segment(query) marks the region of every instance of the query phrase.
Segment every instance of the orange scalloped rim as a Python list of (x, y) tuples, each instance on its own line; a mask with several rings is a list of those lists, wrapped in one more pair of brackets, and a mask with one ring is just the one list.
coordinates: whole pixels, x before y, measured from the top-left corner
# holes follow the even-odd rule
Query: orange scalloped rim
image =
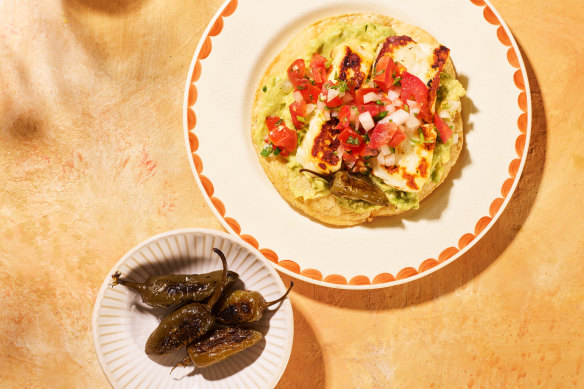
[[(509, 164), (509, 178), (505, 180), (501, 188), (502, 197), (494, 199), (489, 208), (488, 216), (481, 217), (476, 223), (474, 233), (466, 233), (460, 237), (456, 246), (449, 247), (440, 252), (436, 259), (430, 258), (423, 261), (418, 268), (408, 267), (401, 269), (395, 276), (390, 273), (380, 273), (371, 279), (364, 275), (356, 275), (348, 281), (344, 276), (337, 274), (323, 275), (319, 270), (310, 268), (302, 269), (297, 262), (289, 259), (280, 260), (276, 252), (270, 249), (263, 248), (259, 250), (265, 258), (286, 270), (309, 279), (330, 284), (358, 286), (387, 284), (412, 277), (428, 271), (452, 258), (464, 249), (492, 224), (505, 201), (511, 192), (514, 184), (520, 179), (518, 175), (525, 149), (527, 139), (528, 119), (529, 108), (524, 78), (519, 58), (508, 34), (493, 9), (482, 0), (470, 0), (475, 6), (484, 7), (483, 16), (487, 22), (498, 27), (496, 33), (498, 39), (501, 44), (509, 48), (507, 52), (507, 60), (512, 67), (517, 69), (513, 77), (514, 84), (521, 91), (518, 96), (517, 103), (522, 113), (517, 120), (517, 127), (520, 133), (516, 139), (515, 150), (518, 157)], [(223, 18), (231, 15), (237, 10), (238, 0), (230, 0), (202, 38), (199, 51), (190, 80), (187, 98), (186, 122), (188, 130), (188, 142), (192, 160), (201, 184), (211, 203), (223, 220), (233, 232), (256, 249), (260, 246), (258, 240), (249, 234), (241, 234), (241, 226), (235, 219), (226, 216), (225, 204), (214, 195), (214, 188), (210, 179), (203, 174), (203, 163), (201, 159), (196, 153), (199, 147), (199, 140), (193, 131), (196, 126), (196, 115), (193, 106), (196, 102), (198, 94), (195, 84), (199, 80), (202, 70), (201, 61), (208, 57), (212, 50), (211, 37), (219, 35), (223, 28), (224, 24)]]

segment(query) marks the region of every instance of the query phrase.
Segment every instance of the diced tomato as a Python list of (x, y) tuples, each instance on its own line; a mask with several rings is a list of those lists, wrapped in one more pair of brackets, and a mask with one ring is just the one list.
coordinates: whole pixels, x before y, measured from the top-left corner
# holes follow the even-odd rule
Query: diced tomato
[(431, 120), (428, 107), (428, 88), (419, 78), (407, 72), (404, 72), (401, 79), (402, 90), (400, 98), (402, 101), (413, 100), (419, 104), (420, 108), (420, 112), (419, 116), (423, 119), (427, 121)]
[(351, 109), (351, 107), (347, 105), (344, 105), (340, 110), (338, 115), (339, 123), (336, 127), (337, 129), (348, 128), (350, 127)]
[(402, 141), (406, 139), (406, 136), (404, 132), (399, 128), (397, 128), (390, 141), (388, 144), (391, 147), (397, 147)]
[(269, 131), (271, 131), (275, 129), (281, 124), (283, 123), (282, 119), (278, 117), (272, 116), (266, 118), (266, 125)]
[(305, 61), (302, 59), (296, 59), (290, 66), (287, 71), (288, 77), (291, 83), (294, 87), (298, 87), (300, 85), (307, 85), (309, 79), (305, 78), (306, 74)]
[(358, 105), (357, 106), (358, 114), (360, 114), (366, 111), (368, 111), (371, 115), (373, 117), (379, 114), (380, 111), (382, 106), (377, 105), (376, 103), (368, 103), (370, 104)]
[(342, 98), (338, 96), (329, 101), (325, 98), (325, 103), (328, 108), (334, 108), (338, 107), (342, 105)]
[(358, 155), (361, 150), (365, 147), (362, 136), (350, 128), (346, 128), (339, 134), (338, 138), (346, 150), (350, 150), (353, 154)]
[(376, 149), (382, 146), (387, 144), (392, 138), (397, 129), (397, 124), (390, 122), (386, 123), (378, 123), (370, 135), (369, 147)]
[(347, 152), (345, 152), (342, 157), (343, 161), (350, 167), (348, 168), (352, 168), (356, 162), (357, 162), (358, 158), (352, 154)]
[(302, 95), (305, 102), (308, 103), (316, 103), (318, 99), (318, 97), (321, 92), (321, 91), (320, 87), (310, 84), (306, 84), (308, 85), (302, 85), (298, 87), (297, 88)]
[(440, 138), (444, 144), (445, 143), (448, 142), (453, 133), (451, 128), (446, 124), (438, 114), (439, 113), (435, 113), (434, 118), (434, 123), (439, 134)]
[(356, 103), (361, 105), (365, 104), (363, 98), (365, 95), (371, 92), (375, 93), (379, 93), (381, 91), (377, 88), (360, 88), (355, 91), (354, 94), (355, 101)]
[[(302, 100), (290, 104), (289, 108), (291, 115), (292, 121), (296, 129), (302, 128), (305, 123), (303, 120), (306, 115), (306, 103)], [(298, 119), (300, 116), (302, 119)]]
[(271, 131), (269, 135), (269, 139), (275, 147), (278, 147), (282, 150), (281, 153), (282, 156), (287, 156), (291, 152), (295, 150), (297, 146), (297, 135), (296, 131), (290, 129), (283, 125), (282, 125), (275, 129)]
[(326, 58), (320, 55), (315, 53), (312, 57), (310, 63), (310, 71), (313, 79), (315, 83), (321, 85), (325, 82), (327, 78), (326, 63), (327, 62)]
[(371, 148), (369, 144), (368, 146), (364, 147), (365, 148), (361, 151), (360, 155), (364, 157), (373, 156), (377, 156), (378, 154), (378, 150), (374, 148)]
[(402, 74), (403, 68), (394, 62), (392, 58), (388, 55), (384, 55), (376, 64), (374, 76), (373, 80), (377, 86), (386, 92), (392, 87), (396, 79)]

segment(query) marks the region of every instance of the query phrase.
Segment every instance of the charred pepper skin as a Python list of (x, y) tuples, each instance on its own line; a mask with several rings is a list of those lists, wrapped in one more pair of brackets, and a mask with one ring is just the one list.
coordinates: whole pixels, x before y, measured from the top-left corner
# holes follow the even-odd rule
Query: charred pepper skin
[[(133, 289), (139, 293), (144, 303), (153, 307), (160, 307), (164, 308), (173, 305), (179, 305), (184, 303), (201, 301), (210, 297), (220, 283), (222, 276), (222, 271), (213, 271), (213, 272), (202, 274), (194, 274), (164, 275), (151, 277), (143, 283), (138, 283), (120, 279), (120, 272), (112, 275), (114, 285), (120, 284)], [(239, 277), (237, 273), (232, 271), (228, 271), (227, 276), (227, 287), (231, 286)]]
[(208, 332), (212, 328), (215, 323), (213, 316), (209, 314), (204, 305), (197, 303), (191, 303), (176, 310), (162, 320), (159, 325), (150, 336), (146, 342), (145, 351), (148, 354), (152, 354), (163, 355), (175, 350), (179, 349)]
[(253, 329), (242, 327), (227, 327), (218, 329), (203, 338), (191, 343), (187, 346), (187, 350), (188, 358), (193, 365), (200, 368), (210, 366), (244, 350), (254, 345), (263, 338), (262, 333)]
[(264, 311), (270, 306), (278, 303), (284, 300), (292, 288), (293, 284), (291, 281), (291, 285), (284, 295), (276, 300), (267, 303), (263, 296), (258, 291), (236, 290), (229, 293), (223, 301), (215, 316), (218, 322), (228, 325), (232, 325), (259, 321), (263, 316)]
[(186, 345), (207, 333), (215, 324), (215, 318), (212, 314), (212, 310), (219, 297), (225, 288), (227, 281), (227, 262), (223, 253), (218, 249), (215, 248), (212, 250), (220, 256), (223, 266), (222, 278), (220, 283), (209, 300), (205, 305), (197, 302), (189, 304), (178, 309), (163, 319), (155, 330), (151, 334), (146, 343), (144, 351), (148, 354), (152, 354), (163, 355), (186, 346)]
[(367, 177), (362, 175), (350, 174), (345, 171), (339, 171), (332, 175), (325, 175), (306, 169), (300, 169), (299, 172), (308, 172), (317, 176), (327, 181), (329, 185), (331, 194), (346, 199), (364, 201), (373, 205), (386, 206), (390, 204), (388, 199), (384, 192)]

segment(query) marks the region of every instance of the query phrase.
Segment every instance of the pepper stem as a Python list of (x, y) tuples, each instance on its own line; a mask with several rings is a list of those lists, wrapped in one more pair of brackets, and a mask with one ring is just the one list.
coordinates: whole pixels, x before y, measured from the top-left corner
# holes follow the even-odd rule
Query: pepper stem
[(227, 263), (226, 258), (222, 251), (217, 248), (213, 248), (213, 250), (221, 259), (223, 266), (223, 271), (222, 278), (221, 282), (210, 299), (207, 303), (207, 310), (210, 311), (213, 307), (219, 298), (223, 291), (226, 285), (227, 281)]
[(265, 309), (284, 300), (290, 292), (294, 284), (291, 280), (290, 286), (283, 296), (273, 301), (267, 302), (263, 305), (263, 309)]
[(144, 283), (139, 283), (128, 281), (121, 279), (120, 278), (121, 274), (117, 271), (116, 273), (112, 275), (113, 283), (112, 281), (112, 286), (118, 285), (118, 284), (132, 288), (140, 292), (142, 292), (145, 287)]
[(178, 366), (183, 367), (190, 366), (191, 364), (191, 360), (189, 356), (187, 354), (187, 357), (183, 360), (175, 365), (171, 370), (169, 374), (173, 374), (172, 373)]
[(334, 178), (330, 175), (326, 175), (307, 169), (302, 168), (298, 170), (300, 171), (298, 172), (308, 172), (318, 177), (323, 179), (329, 183), (330, 184), (331, 184)]

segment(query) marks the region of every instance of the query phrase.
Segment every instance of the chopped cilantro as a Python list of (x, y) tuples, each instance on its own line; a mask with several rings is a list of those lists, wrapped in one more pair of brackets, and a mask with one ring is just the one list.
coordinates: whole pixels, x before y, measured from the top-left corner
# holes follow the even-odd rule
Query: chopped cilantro
[(370, 140), (370, 138), (368, 134), (365, 134), (364, 136), (364, 140), (365, 142), (369, 142)]
[(298, 85), (297, 88), (299, 90), (303, 90), (307, 88), (306, 86), (302, 85)]
[(273, 152), (274, 155), (276, 156), (280, 154), (281, 150), (279, 147), (276, 147)]
[(267, 87), (265, 84), (262, 88), (262, 91), (265, 93), (267, 91)]
[(400, 86), (401, 84), (401, 77), (398, 77), (394, 79), (393, 85), (396, 86)]
[(380, 111), (380, 112), (372, 118), (376, 121), (378, 121), (384, 118), (388, 115), (388, 111)]
[(303, 123), (305, 123), (305, 118), (301, 116), (297, 116), (297, 120)]
[(377, 99), (376, 104), (382, 106), (386, 105), (386, 103), (380, 100), (378, 100)]
[(274, 150), (273, 151), (273, 146), (271, 143), (269, 144), (263, 148), (260, 154), (264, 157), (268, 157)]
[(389, 147), (390, 151), (394, 154), (396, 153), (396, 149), (393, 147)]
[(410, 110), (410, 109), (408, 105), (406, 104), (404, 104), (403, 107), (404, 111), (408, 112), (409, 114)]
[(351, 136), (349, 136), (348, 140), (347, 138), (347, 143), (354, 145), (359, 145), (360, 143), (358, 138), (354, 138)]
[(382, 75), (385, 73), (385, 69), (384, 71), (383, 69), (375, 73), (375, 76)]
[(425, 138), (423, 132), (421, 128), (418, 128), (419, 139), (411, 139), (411, 143), (414, 144), (430, 143), (434, 143), (434, 141), (432, 140), (425, 140)]
[(283, 121), (280, 117), (279, 119), (276, 123), (275, 125), (278, 126), (282, 124), (283, 122)]

